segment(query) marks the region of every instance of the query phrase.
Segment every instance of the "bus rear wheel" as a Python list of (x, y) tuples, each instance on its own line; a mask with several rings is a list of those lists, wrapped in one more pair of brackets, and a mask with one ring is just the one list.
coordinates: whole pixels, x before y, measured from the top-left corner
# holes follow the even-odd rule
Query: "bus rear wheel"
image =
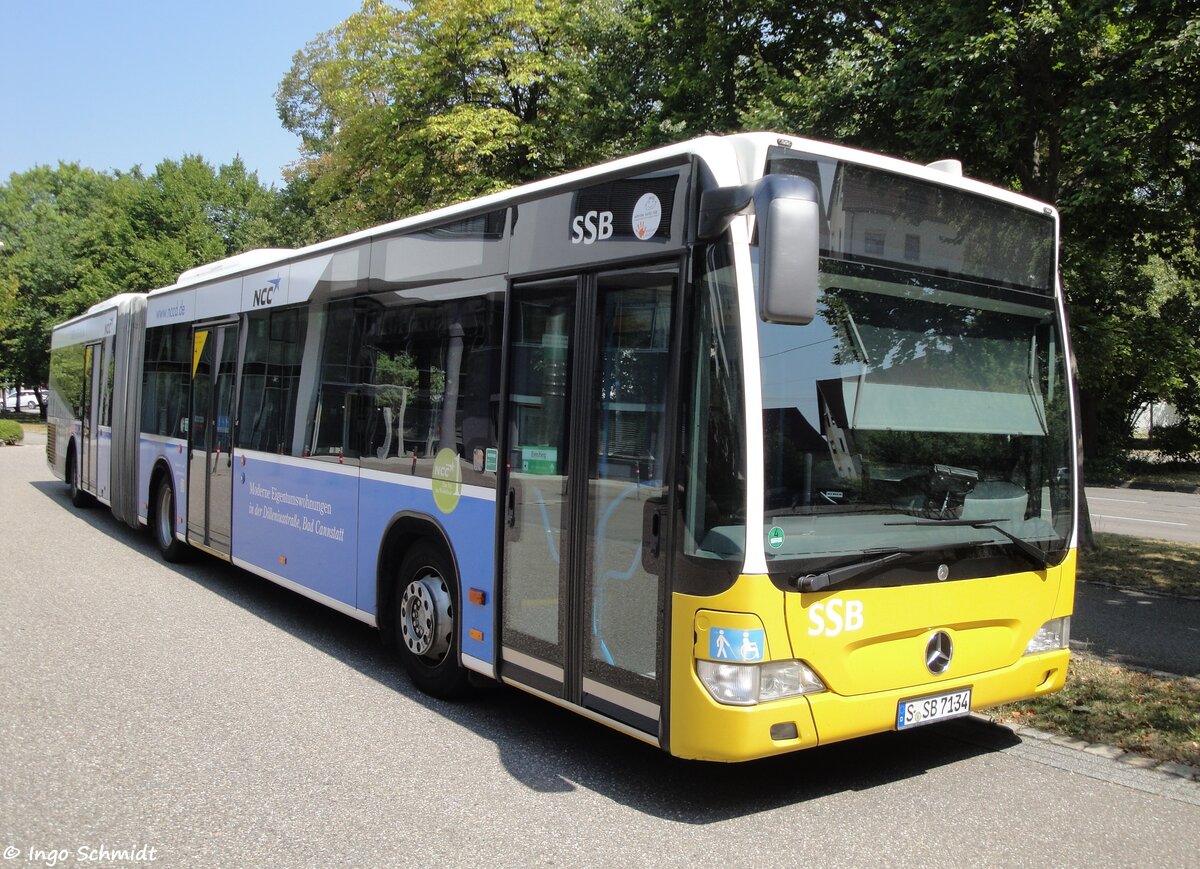
[(189, 546), (174, 535), (175, 499), (173, 489), (169, 478), (165, 475), (160, 479), (154, 502), (154, 509), (150, 524), (155, 541), (161, 555), (166, 561), (174, 563), (184, 561), (189, 553)]
[(423, 692), (441, 698), (461, 697), (468, 690), (467, 674), (459, 660), (458, 582), (452, 564), (439, 548), (420, 541), (409, 549), (401, 563), (393, 598), (392, 625), (399, 654), (412, 681)]

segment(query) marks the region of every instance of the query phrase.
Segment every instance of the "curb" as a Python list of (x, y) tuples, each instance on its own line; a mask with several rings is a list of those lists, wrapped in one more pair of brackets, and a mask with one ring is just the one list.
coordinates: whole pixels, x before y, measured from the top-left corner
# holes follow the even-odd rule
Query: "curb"
[(1140, 588), (1082, 578), (1078, 578), (1078, 573), (1076, 583), (1116, 591), (1131, 592), (1161, 599), (1170, 600), (1195, 602), (1200, 601), (1200, 595), (1170, 593), (1157, 590)]
[(1159, 483), (1134, 480), (1127, 480), (1114, 482), (1109, 488), (1189, 494), (1200, 494), (1200, 486), (1184, 484)]
[(1023, 740), (1036, 740), (1098, 756), (1108, 758), (1114, 762), (1137, 768), (1156, 771), (1163, 774), (1193, 782), (1200, 782), (1200, 767), (1174, 762), (1161, 762), (1153, 758), (1127, 751), (1118, 747), (1097, 743), (1089, 743), (1084, 740), (1031, 727), (1011, 725), (999, 722), (983, 713), (972, 713), (972, 717), (1010, 731), (1017, 737)]
[(1127, 663), (1108, 657), (1095, 654), (1083, 647), (1083, 643), (1081, 640), (1078, 647), (1072, 645), (1070, 649), (1071, 655), (1090, 660), (1113, 665), (1129, 671), (1136, 672), (1161, 679), (1194, 683), (1196, 688), (1200, 691), (1200, 677), (1174, 673), (1140, 665)]

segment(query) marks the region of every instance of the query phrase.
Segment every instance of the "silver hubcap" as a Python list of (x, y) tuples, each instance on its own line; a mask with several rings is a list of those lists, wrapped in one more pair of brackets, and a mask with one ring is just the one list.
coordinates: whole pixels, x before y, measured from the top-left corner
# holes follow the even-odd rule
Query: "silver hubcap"
[(171, 490), (164, 486), (160, 494), (157, 512), (157, 524), (160, 541), (164, 547), (169, 545), (172, 541), (173, 520), (172, 516), (173, 510)]
[(401, 603), (401, 630), (404, 643), (413, 654), (419, 657), (440, 660), (450, 647), (452, 636), (451, 602), (448, 589), (442, 578), (435, 573), (430, 572), (410, 582), (403, 592)]

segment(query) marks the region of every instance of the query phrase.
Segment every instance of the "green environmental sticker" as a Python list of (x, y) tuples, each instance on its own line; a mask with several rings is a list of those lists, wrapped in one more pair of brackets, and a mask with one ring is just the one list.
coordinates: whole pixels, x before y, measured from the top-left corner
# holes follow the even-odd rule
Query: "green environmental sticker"
[(436, 506), (444, 515), (454, 511), (458, 505), (461, 497), (462, 485), (461, 469), (456, 451), (447, 447), (437, 453), (433, 467), (432, 492)]
[(769, 546), (773, 549), (779, 549), (784, 545), (785, 535), (783, 529), (778, 526), (774, 526), (769, 530), (767, 540)]

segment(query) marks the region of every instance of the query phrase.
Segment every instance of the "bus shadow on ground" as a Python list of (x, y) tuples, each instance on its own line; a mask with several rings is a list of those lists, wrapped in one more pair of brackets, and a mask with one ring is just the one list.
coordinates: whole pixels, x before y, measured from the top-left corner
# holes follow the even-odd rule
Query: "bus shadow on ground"
[[(710, 824), (845, 792), (862, 791), (922, 776), (933, 769), (1003, 750), (1020, 742), (1010, 730), (974, 719), (962, 719), (905, 733), (889, 733), (737, 765), (683, 761), (552, 704), (498, 683), (485, 682), (467, 699), (452, 703), (425, 696), (410, 684), (394, 651), (383, 646), (375, 629), (259, 577), (198, 552), (190, 562), (164, 566), (407, 698), (492, 742), (506, 771), (525, 786), (541, 793), (567, 793), (582, 787), (648, 815), (689, 824)], [(74, 510), (61, 482), (38, 481), (32, 486), (100, 532), (158, 559), (158, 552), (149, 536), (117, 521), (107, 509)]]

